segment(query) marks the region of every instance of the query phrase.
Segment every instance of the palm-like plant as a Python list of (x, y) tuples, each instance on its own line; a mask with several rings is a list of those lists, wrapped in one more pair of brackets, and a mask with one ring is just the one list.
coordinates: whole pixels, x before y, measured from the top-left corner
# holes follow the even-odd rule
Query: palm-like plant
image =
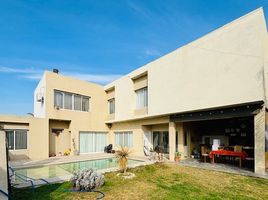
[(127, 165), (128, 159), (130, 152), (130, 151), (127, 147), (123, 147), (121, 146), (120, 150), (116, 151), (116, 158), (118, 159), (119, 165), (120, 168), (123, 173), (125, 174), (127, 169)]

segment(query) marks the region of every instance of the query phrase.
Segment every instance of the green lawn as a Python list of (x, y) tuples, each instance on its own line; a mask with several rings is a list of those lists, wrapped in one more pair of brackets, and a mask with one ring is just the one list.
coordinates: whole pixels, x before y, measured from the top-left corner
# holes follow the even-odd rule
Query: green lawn
[[(100, 190), (104, 192), (106, 195), (105, 199), (166, 199), (170, 200), (175, 199), (236, 199), (268, 199), (268, 180), (237, 175), (188, 167), (178, 166), (174, 164), (155, 164), (153, 165), (131, 169), (130, 171), (136, 174), (136, 178), (129, 180), (124, 180), (121, 178), (116, 176), (116, 173), (111, 173), (105, 174), (105, 184)], [(97, 195), (93, 193), (71, 193), (67, 191), (72, 187), (67, 181), (66, 183), (40, 187), (33, 192), (29, 189), (18, 189), (14, 190), (13, 195), (15, 200), (22, 199), (71, 199), (95, 199)]]

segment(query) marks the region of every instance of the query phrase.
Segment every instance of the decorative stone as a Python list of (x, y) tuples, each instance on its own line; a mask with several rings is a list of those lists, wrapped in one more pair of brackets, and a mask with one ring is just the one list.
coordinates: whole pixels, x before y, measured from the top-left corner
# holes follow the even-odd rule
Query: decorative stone
[(78, 191), (88, 190), (92, 190), (92, 189), (101, 187), (104, 183), (104, 176), (93, 169), (85, 169), (74, 173), (73, 177), (71, 177), (70, 181), (73, 185), (73, 188)]

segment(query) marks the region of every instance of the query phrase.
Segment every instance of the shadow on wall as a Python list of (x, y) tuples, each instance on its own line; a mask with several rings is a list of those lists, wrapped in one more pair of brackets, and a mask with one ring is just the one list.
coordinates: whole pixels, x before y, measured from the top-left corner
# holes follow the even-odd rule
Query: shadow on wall
[(8, 156), (9, 156), (8, 160), (10, 161), (23, 160), (29, 160), (29, 159), (28, 155), (21, 153), (23, 154), (19, 154), (9, 151)]

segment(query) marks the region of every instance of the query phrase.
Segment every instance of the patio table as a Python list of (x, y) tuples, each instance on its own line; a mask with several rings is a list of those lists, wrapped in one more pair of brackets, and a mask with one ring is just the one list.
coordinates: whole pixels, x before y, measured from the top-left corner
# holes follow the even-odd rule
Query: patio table
[(245, 160), (246, 156), (247, 158), (247, 153), (244, 151), (240, 152), (236, 152), (227, 150), (214, 150), (210, 152), (209, 155), (211, 159), (212, 157), (212, 163), (215, 163), (215, 155), (225, 156), (238, 157), (239, 157), (239, 166), (241, 169), (242, 165), (242, 160)]

